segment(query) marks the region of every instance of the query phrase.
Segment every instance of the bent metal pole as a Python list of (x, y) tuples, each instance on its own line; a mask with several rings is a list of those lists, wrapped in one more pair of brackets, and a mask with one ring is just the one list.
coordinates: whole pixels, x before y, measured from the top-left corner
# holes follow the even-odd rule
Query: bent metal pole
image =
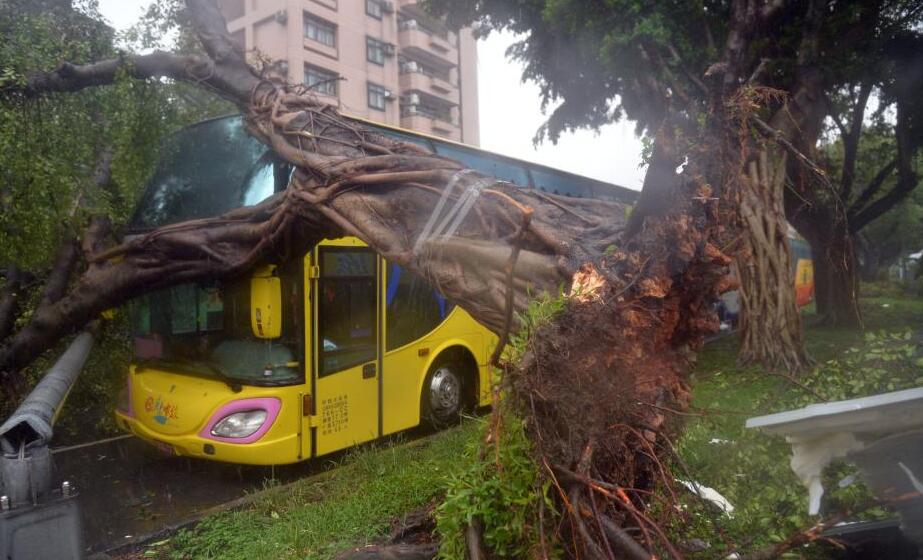
[(16, 507), (17, 502), (37, 498), (51, 490), (51, 464), (48, 446), (53, 434), (53, 426), (67, 396), (82, 370), (93, 344), (93, 335), (87, 330), (78, 335), (17, 409), (0, 428), (0, 451), (2, 455), (0, 474), (3, 490)]

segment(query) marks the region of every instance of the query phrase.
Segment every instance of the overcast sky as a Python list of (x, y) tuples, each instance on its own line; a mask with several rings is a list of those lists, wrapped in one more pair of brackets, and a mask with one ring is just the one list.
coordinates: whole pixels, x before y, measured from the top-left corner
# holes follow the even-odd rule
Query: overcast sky
[[(478, 43), (478, 69), (481, 148), (538, 163), (640, 190), (644, 172), (640, 167), (641, 141), (634, 136), (632, 123), (623, 122), (605, 126), (598, 135), (588, 130), (562, 135), (557, 145), (546, 142), (537, 148), (532, 146), (532, 137), (545, 118), (541, 113), (538, 87), (531, 83), (520, 83), (521, 66), (507, 60), (504, 53), (515, 38), (509, 34), (492, 34), (489, 38)], [(99, 0), (99, 10), (117, 30), (130, 26), (139, 17), (149, 0)]]

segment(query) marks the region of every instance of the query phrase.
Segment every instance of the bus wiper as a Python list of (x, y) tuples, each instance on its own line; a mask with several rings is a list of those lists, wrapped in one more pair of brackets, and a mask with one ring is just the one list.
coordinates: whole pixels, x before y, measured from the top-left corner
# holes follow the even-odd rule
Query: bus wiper
[(205, 368), (211, 374), (225, 383), (233, 392), (238, 393), (243, 390), (242, 384), (216, 365), (208, 362), (192, 360), (185, 358), (173, 358), (169, 359), (159, 358), (141, 360), (135, 364), (135, 372), (158, 365), (162, 365), (168, 367), (175, 367), (183, 369), (186, 374), (201, 375), (201, 372), (194, 369), (197, 367)]
[(229, 375), (222, 369), (218, 366), (209, 362), (199, 362), (217, 377), (223, 381), (224, 381), (233, 392), (238, 393), (243, 390), (242, 384), (238, 381)]

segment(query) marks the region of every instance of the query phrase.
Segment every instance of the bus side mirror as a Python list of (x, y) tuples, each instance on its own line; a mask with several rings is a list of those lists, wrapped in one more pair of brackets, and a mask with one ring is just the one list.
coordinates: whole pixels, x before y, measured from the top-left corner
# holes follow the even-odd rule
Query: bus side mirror
[(274, 339), (281, 336), (282, 322), (282, 305), (281, 282), (280, 278), (274, 275), (275, 266), (268, 266), (257, 270), (251, 279), (250, 301), (251, 315), (251, 327), (253, 335), (260, 339)]

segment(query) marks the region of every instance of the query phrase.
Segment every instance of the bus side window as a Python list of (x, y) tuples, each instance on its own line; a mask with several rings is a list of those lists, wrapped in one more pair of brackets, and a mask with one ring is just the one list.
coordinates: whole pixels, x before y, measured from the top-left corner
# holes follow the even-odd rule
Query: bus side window
[(568, 177), (553, 171), (535, 167), (531, 167), (530, 172), (536, 188), (558, 195), (576, 196), (580, 195), (581, 186), (574, 183), (574, 181)]
[(377, 354), (376, 341), (376, 255), (368, 248), (357, 248), (320, 247), (321, 276), (318, 283), (319, 362), (320, 366), (319, 376), (325, 376), (373, 360)]
[(515, 162), (510, 162), (495, 156), (489, 156), (473, 150), (468, 150), (453, 145), (440, 143), (435, 146), (439, 154), (459, 161), (469, 167), (486, 175), (514, 183), (522, 187), (528, 187), (530, 183), (526, 168)]
[(421, 277), (408, 271), (393, 263), (389, 263), (386, 291), (386, 349), (391, 350), (405, 345), (422, 337), (437, 327), (448, 315), (454, 307), (436, 290), (427, 284)]

